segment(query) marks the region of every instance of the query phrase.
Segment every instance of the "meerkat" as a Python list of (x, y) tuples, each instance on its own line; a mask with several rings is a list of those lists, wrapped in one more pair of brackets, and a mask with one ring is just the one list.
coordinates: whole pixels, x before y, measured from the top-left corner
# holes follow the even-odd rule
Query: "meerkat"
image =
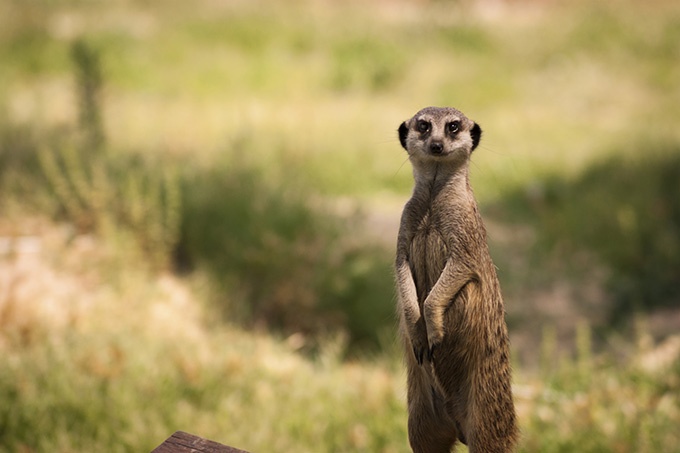
[(470, 452), (513, 452), (518, 436), (511, 384), (511, 371), (509, 361), (509, 343), (503, 302), (495, 267), (489, 254), (485, 229), (469, 181), (469, 163), (471, 154), (478, 146), (482, 133), (480, 126), (454, 108), (427, 107), (399, 126), (398, 137), (412, 164), (415, 183), (413, 193), (402, 213), (395, 261), (401, 337), (406, 351), (408, 419), (408, 437), (413, 452), (450, 452), (458, 440), (467, 445)]

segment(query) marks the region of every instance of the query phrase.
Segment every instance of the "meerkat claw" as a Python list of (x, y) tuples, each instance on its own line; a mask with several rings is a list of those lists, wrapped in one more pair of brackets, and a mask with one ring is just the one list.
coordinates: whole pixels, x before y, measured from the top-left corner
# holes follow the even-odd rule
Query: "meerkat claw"
[(424, 354), (422, 349), (415, 347), (414, 346), (413, 350), (416, 360), (419, 365), (422, 365), (423, 363), (423, 358)]
[(431, 345), (428, 351), (428, 360), (431, 362), (433, 362), (435, 357), (435, 350), (437, 346), (438, 345), (435, 344)]

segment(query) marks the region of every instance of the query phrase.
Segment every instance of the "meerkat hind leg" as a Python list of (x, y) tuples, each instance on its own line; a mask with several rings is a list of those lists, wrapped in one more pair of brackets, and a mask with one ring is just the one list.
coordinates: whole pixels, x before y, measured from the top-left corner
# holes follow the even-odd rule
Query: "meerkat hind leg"
[(408, 426), (409, 442), (414, 453), (450, 453), (459, 436), (455, 423), (446, 415), (445, 402), (434, 388), (428, 375), (421, 365), (409, 369), (408, 396), (409, 415)]

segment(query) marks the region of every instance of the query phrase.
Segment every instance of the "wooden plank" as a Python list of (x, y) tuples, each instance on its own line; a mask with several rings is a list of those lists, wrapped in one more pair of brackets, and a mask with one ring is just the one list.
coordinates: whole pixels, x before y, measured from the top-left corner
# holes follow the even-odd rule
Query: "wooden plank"
[(177, 431), (164, 442), (150, 453), (248, 453), (248, 452), (228, 446), (181, 431)]

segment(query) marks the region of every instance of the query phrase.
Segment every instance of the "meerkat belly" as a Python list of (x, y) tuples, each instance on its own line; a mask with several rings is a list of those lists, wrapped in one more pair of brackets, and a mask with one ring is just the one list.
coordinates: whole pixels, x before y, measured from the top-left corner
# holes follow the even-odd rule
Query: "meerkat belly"
[(421, 306), (430, 291), (439, 278), (446, 263), (448, 256), (448, 249), (440, 234), (436, 229), (427, 227), (421, 230), (416, 233), (411, 244), (410, 257), (410, 261), (413, 275), (418, 295), (418, 299)]

